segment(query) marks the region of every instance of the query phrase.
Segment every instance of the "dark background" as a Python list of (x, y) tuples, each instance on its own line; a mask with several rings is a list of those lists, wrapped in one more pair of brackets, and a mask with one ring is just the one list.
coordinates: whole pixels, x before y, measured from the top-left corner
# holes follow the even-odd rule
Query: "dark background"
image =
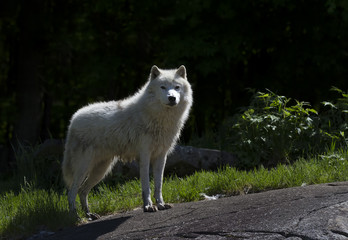
[(315, 108), (319, 108), (320, 102), (330, 97), (329, 87), (335, 86), (343, 90), (348, 89), (348, 1), (344, 0), (203, 0), (199, 1), (109, 0), (87, 1), (67, 0), (9, 0), (0, 2), (0, 167), (9, 168), (11, 150), (20, 144), (34, 145), (48, 138), (64, 138), (71, 115), (80, 107), (91, 102), (123, 98), (133, 93), (145, 83), (152, 65), (156, 64), (161, 68), (175, 68), (185, 64), (194, 92), (194, 107), (184, 132), (182, 141), (187, 142), (194, 136), (202, 137), (208, 132), (215, 132), (224, 120), (236, 113), (239, 107), (247, 105), (250, 96), (245, 89), (250, 88), (261, 90), (268, 88), (276, 93), (311, 103)]

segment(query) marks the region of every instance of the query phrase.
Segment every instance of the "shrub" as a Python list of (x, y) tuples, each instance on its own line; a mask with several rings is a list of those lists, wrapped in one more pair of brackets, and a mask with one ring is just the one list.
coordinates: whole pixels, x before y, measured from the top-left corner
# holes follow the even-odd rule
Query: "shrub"
[(330, 146), (334, 147), (338, 142), (341, 146), (345, 144), (344, 136), (347, 136), (347, 94), (340, 92), (344, 98), (339, 98), (336, 103), (323, 102), (323, 104), (330, 107), (321, 117), (318, 112), (312, 108), (310, 104), (275, 94), (268, 89), (266, 92), (257, 92), (253, 94), (250, 106), (239, 114), (235, 116), (230, 124), (229, 139), (231, 143), (231, 150), (238, 155), (242, 167), (248, 168), (260, 165), (269, 166), (274, 166), (279, 163), (285, 163), (298, 158), (304, 155), (325, 152)]
[(321, 115), (320, 120), (320, 126), (322, 130), (326, 134), (331, 138), (335, 139), (335, 144), (339, 144), (338, 148), (339, 147), (346, 147), (348, 139), (348, 94), (345, 92), (335, 87), (332, 87), (331, 90), (339, 94), (339, 96), (334, 102), (326, 101), (322, 102), (324, 109)]

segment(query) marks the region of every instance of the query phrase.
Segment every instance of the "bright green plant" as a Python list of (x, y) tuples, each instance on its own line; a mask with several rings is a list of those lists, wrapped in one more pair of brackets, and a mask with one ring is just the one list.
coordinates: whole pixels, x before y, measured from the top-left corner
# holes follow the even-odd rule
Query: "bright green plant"
[[(236, 153), (241, 161), (241, 166), (247, 168), (259, 165), (273, 166), (279, 163), (285, 163), (291, 160), (295, 160), (301, 156), (314, 153), (321, 153), (338, 143), (342, 146), (342, 141), (347, 131), (347, 116), (337, 115), (336, 109), (344, 107), (347, 107), (347, 94), (341, 92), (344, 99), (339, 99), (336, 104), (327, 103), (332, 109), (321, 119), (317, 111), (313, 109), (309, 103), (291, 99), (284, 96), (280, 96), (269, 90), (265, 92), (258, 92), (253, 95), (250, 106), (233, 120), (231, 132), (229, 133), (232, 147), (232, 151)], [(346, 113), (342, 111), (342, 114)]]
[(329, 136), (335, 140), (335, 145), (337, 142), (340, 146), (337, 147), (346, 147), (348, 140), (348, 93), (341, 90), (335, 87), (332, 87), (331, 90), (341, 95), (334, 102), (325, 101), (321, 103), (324, 105), (324, 111), (320, 119), (321, 129)]

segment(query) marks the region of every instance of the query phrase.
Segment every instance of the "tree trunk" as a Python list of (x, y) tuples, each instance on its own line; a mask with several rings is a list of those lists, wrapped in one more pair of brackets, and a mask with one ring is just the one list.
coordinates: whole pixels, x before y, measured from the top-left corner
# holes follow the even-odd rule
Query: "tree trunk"
[(16, 67), (15, 85), (16, 89), (17, 119), (15, 126), (13, 140), (15, 147), (18, 143), (25, 144), (35, 144), (38, 140), (40, 132), (40, 124), (42, 113), (42, 90), (40, 86), (40, 79), (42, 76), (40, 69), (43, 59), (43, 51), (45, 43), (44, 38), (44, 14), (45, 8), (43, 2), (39, 0), (29, 1), (25, 0), (21, 2), (21, 11), (19, 17), (19, 33), (17, 46)]

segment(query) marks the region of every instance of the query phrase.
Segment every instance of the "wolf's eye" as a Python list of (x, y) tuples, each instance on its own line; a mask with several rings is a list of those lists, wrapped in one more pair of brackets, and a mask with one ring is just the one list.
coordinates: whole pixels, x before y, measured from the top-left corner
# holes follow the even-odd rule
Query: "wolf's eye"
[(160, 88), (165, 90), (167, 88), (164, 86), (160, 86), (162, 87)]
[(176, 87), (175, 85), (175, 90), (179, 90), (180, 88), (181, 87), (177, 85)]

